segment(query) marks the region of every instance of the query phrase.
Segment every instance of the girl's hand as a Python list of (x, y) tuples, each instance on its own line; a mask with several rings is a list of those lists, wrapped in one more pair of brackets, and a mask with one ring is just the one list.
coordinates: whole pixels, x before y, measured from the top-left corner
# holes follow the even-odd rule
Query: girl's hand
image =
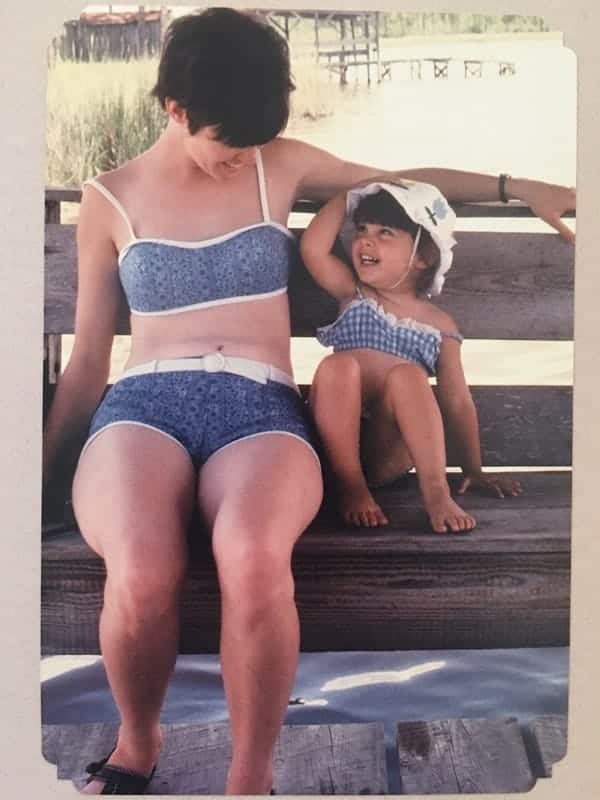
[(533, 180), (521, 179), (514, 179), (511, 186), (508, 182), (507, 188), (512, 196), (517, 197), (528, 205), (537, 216), (555, 228), (564, 239), (570, 242), (575, 242), (575, 234), (561, 219), (561, 215), (568, 210), (576, 210), (576, 194), (575, 189)]
[(480, 472), (465, 475), (461, 484), (458, 490), (458, 494), (462, 495), (470, 488), (486, 493), (490, 493), (500, 498), (507, 496), (516, 496), (522, 494), (522, 488), (519, 482), (507, 477)]

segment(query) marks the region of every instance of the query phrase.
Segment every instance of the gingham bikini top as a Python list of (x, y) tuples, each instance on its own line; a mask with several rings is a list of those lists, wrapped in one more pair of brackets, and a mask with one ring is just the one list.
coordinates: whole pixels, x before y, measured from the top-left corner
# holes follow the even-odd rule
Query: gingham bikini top
[(131, 312), (136, 315), (165, 315), (231, 303), (269, 298), (286, 292), (289, 273), (296, 245), (293, 235), (282, 225), (270, 220), (263, 166), (260, 150), (256, 149), (256, 167), (263, 220), (210, 239), (198, 241), (178, 241), (136, 236), (126, 211), (118, 200), (97, 180), (86, 181), (104, 195), (124, 218), (131, 238), (120, 252), (118, 261), (120, 278)]
[(351, 301), (333, 323), (317, 329), (316, 335), (319, 342), (326, 346), (332, 346), (335, 352), (360, 348), (368, 348), (383, 351), (418, 364), (424, 368), (430, 376), (435, 375), (442, 337), (447, 336), (462, 342), (464, 338), (459, 334), (452, 332), (443, 332), (434, 327), (410, 318), (399, 319), (391, 313), (386, 311), (374, 299), (365, 297), (357, 286), (357, 298)]

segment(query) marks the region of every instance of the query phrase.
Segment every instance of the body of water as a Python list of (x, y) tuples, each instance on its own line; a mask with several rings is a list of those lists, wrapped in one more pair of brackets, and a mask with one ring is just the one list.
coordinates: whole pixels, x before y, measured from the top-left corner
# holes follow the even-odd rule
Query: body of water
[[(295, 121), (289, 133), (348, 159), (391, 169), (433, 166), (496, 173), (504, 172), (571, 185), (575, 184), (576, 165), (577, 89), (575, 53), (562, 45), (561, 39), (554, 36), (545, 38), (509, 37), (476, 40), (435, 36), (427, 40), (382, 40), (382, 58), (452, 58), (448, 79), (433, 79), (433, 64), (423, 63), (421, 80), (410, 78), (408, 65), (397, 64), (392, 67), (392, 79), (366, 86), (366, 68), (349, 69), (349, 82), (340, 101), (336, 100), (335, 114), (315, 123), (308, 120)], [(482, 78), (464, 78), (463, 59), (481, 59), (488, 62), (514, 61), (516, 75), (499, 78), (497, 64), (485, 63)], [(337, 77), (330, 76), (331, 93), (338, 92)]]

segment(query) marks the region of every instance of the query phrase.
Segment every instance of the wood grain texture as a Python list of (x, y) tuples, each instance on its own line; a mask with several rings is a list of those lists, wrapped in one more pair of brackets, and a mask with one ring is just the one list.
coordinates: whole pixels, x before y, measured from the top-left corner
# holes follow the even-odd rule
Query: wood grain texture
[(524, 744), (517, 722), (513, 717), (499, 720), (444, 720), (432, 722), (403, 722), (398, 724), (398, 747), (402, 794), (483, 793), (527, 792), (534, 785), (535, 779), (532, 775)]
[[(515, 465), (526, 467), (570, 466), (572, 462), (572, 388), (567, 386), (479, 386), (471, 388), (478, 415), (483, 463), (490, 467), (509, 467)], [(448, 442), (448, 466), (458, 466), (456, 449)]]
[[(535, 216), (529, 207), (520, 201), (512, 201), (507, 204), (498, 201), (473, 203), (461, 202), (454, 202), (450, 204), (459, 218), (480, 217), (493, 219), (502, 218), (531, 218)], [(45, 187), (45, 199), (60, 202), (80, 202), (82, 193), (80, 188), (74, 187)], [(300, 213), (314, 213), (321, 207), (322, 203), (300, 199), (295, 202), (292, 211)], [(576, 214), (572, 211), (568, 211), (562, 216), (574, 218)]]
[(552, 766), (565, 757), (567, 750), (567, 717), (562, 715), (547, 715), (536, 719), (529, 725), (532, 743), (540, 768), (539, 777), (552, 777)]
[[(501, 500), (475, 495), (464, 497), (464, 507), (474, 512), (479, 524), (472, 534), (431, 534), (413, 480), (405, 487), (375, 493), (392, 520), (390, 527), (376, 531), (347, 528), (325, 508), (295, 547), (293, 563), (302, 634), (302, 646), (305, 651), (372, 649), (412, 649), (559, 646), (568, 644), (570, 580), (570, 474), (552, 473), (519, 476), (527, 489), (524, 496)], [(99, 652), (97, 630), (104, 578), (103, 563), (73, 529), (46, 536), (42, 545), (42, 647), (45, 654)], [(191, 561), (182, 605), (181, 653), (217, 652), (219, 633), (219, 598), (215, 571), (205, 533), (198, 529), (190, 530)]]
[[(469, 338), (520, 339), (572, 339), (574, 247), (554, 234), (463, 232), (457, 234), (456, 259), (438, 303), (455, 317), (463, 334)], [(45, 333), (73, 333), (76, 287), (75, 225), (46, 225), (45, 286)], [(336, 314), (335, 302), (316, 286), (298, 259), (292, 272), (289, 289), (293, 336), (314, 336), (315, 327), (330, 322)], [(129, 333), (129, 324), (124, 300), (116, 333)]]
[[(283, 726), (274, 753), (274, 787), (277, 794), (384, 794), (388, 789), (383, 727), (380, 723), (332, 725)], [(164, 745), (155, 775), (149, 787), (149, 794), (179, 795), (186, 794), (223, 794), (227, 770), (231, 757), (231, 743), (229, 726), (225, 724), (163, 724)], [(57, 778), (72, 780), (78, 788), (84, 783), (86, 764), (106, 755), (113, 746), (117, 731), (116, 724), (94, 723), (81, 725), (43, 725), (43, 752), (46, 760), (57, 765)]]

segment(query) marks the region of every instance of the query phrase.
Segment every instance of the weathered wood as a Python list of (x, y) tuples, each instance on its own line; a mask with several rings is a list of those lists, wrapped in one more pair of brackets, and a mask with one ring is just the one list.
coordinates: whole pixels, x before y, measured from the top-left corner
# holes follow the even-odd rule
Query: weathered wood
[(45, 224), (60, 224), (61, 220), (61, 204), (59, 200), (53, 199), (49, 199), (46, 195), (45, 206)]
[[(572, 388), (568, 386), (478, 386), (471, 389), (478, 413), (483, 462), (487, 466), (493, 467), (518, 465), (524, 467), (569, 466), (572, 462)], [(456, 448), (448, 441), (448, 464), (453, 467), (459, 465)]]
[[(474, 217), (493, 218), (531, 218), (535, 216), (527, 205), (519, 201), (512, 201), (507, 204), (497, 201), (471, 203), (465, 202), (453, 202), (451, 205), (458, 217), (470, 218)], [(45, 196), (47, 200), (56, 200), (60, 202), (80, 202), (82, 193), (80, 188), (74, 187), (46, 187)], [(293, 212), (302, 213), (315, 213), (320, 207), (322, 203), (306, 200), (298, 200), (294, 203)], [(575, 212), (567, 211), (563, 216), (569, 218), (575, 218)], [(411, 59), (399, 59), (399, 61), (414, 61)], [(395, 63), (387, 61), (381, 63)]]
[[(502, 500), (483, 494), (469, 492), (460, 499), (464, 507), (481, 519), (481, 513), (488, 515), (485, 537), (480, 539), (472, 536), (448, 537), (429, 534), (416, 479), (413, 473), (388, 487), (374, 490), (375, 497), (389, 511), (390, 525), (376, 530), (348, 528), (336, 517), (329, 503), (325, 506), (299, 542), (296, 549), (303, 546), (309, 536), (312, 541), (311, 548), (323, 547), (323, 553), (342, 535), (346, 547), (360, 547), (368, 536), (369, 548), (377, 548), (384, 553), (389, 546), (393, 550), (405, 547), (408, 553), (417, 546), (420, 552), (439, 552), (441, 547), (452, 552), (479, 552), (486, 549), (510, 548), (522, 552), (529, 552), (536, 547), (541, 551), (550, 548), (563, 549), (570, 536), (568, 526), (558, 523), (548, 528), (546, 537), (542, 528), (534, 526), (535, 514), (546, 512), (557, 515), (555, 519), (564, 521), (571, 508), (571, 473), (561, 471), (510, 473), (523, 484), (523, 495)], [(44, 559), (65, 562), (81, 559), (82, 554), (80, 537), (70, 535), (76, 524), (72, 518), (67, 518), (62, 528), (54, 526), (54, 532), (65, 538), (53, 539), (54, 545), (44, 549)], [(507, 512), (510, 516), (507, 526), (497, 525), (497, 515)], [(456, 489), (460, 478), (459, 474), (449, 474), (450, 485)], [(204, 551), (192, 548), (191, 557), (202, 556)]]
[(573, 305), (574, 247), (552, 234), (458, 232), (456, 236), (458, 242), (455, 252), (455, 260), (446, 282), (443, 293), (436, 302), (455, 317), (463, 335), (470, 338), (517, 339), (573, 339)]
[[(383, 725), (378, 723), (335, 725), (284, 726), (279, 735), (274, 754), (274, 788), (277, 794), (384, 794), (388, 787), (385, 753)], [(231, 744), (229, 726), (225, 724), (171, 724), (163, 726), (164, 744), (157, 770), (149, 788), (148, 794), (223, 794), (227, 770), (231, 757)], [(46, 725), (42, 726), (44, 758), (57, 766), (58, 779), (71, 779), (79, 788), (85, 780), (85, 765), (107, 754), (115, 742), (117, 724), (96, 723), (80, 725)]]
[(132, 57), (152, 56), (160, 52), (162, 24), (160, 11), (144, 11), (142, 5), (138, 11), (115, 14), (106, 13), (100, 14), (82, 13), (79, 19), (69, 21), (65, 23), (62, 36), (56, 37), (54, 46), (61, 52), (63, 58), (80, 61), (111, 59), (128, 59)]
[(43, 420), (45, 421), (48, 412), (52, 402), (57, 382), (60, 376), (61, 370), (61, 361), (62, 349), (61, 336), (54, 334), (43, 336), (44, 355), (42, 372), (43, 374)]
[[(456, 263), (449, 275), (439, 304), (455, 316), (464, 335), (471, 338), (522, 339), (571, 339), (573, 310), (573, 247), (553, 234), (462, 232), (457, 235)], [(76, 290), (76, 268), (75, 225), (47, 225), (46, 233), (45, 333), (73, 333)], [(331, 322), (336, 312), (335, 302), (314, 283), (298, 259), (290, 281), (292, 331), (295, 336), (314, 336), (315, 327)], [(127, 308), (123, 305), (116, 333), (129, 333)]]
[(81, 199), (82, 192), (80, 188), (72, 187), (46, 187), (45, 192), (45, 200), (47, 201), (79, 203)]
[(552, 766), (565, 757), (567, 750), (567, 718), (563, 715), (547, 715), (533, 720), (528, 727), (531, 735), (531, 744), (536, 757), (535, 762), (540, 771), (535, 773), (539, 777), (552, 777)]
[(398, 746), (402, 794), (491, 793), (526, 792), (534, 786), (535, 779), (531, 772), (524, 745), (517, 721), (513, 717), (499, 720), (446, 720), (431, 722), (403, 722), (398, 724)]
[[(414, 485), (403, 491), (397, 488), (375, 492), (390, 518), (390, 527), (378, 531), (346, 528), (325, 508), (295, 547), (293, 565), (302, 633), (302, 647), (304, 651), (424, 649), (547, 646), (568, 644), (570, 581), (570, 476), (552, 472), (546, 476), (519, 475), (529, 494), (503, 500), (467, 494), (463, 501), (465, 508), (474, 512), (479, 525), (471, 535), (431, 534)], [(62, 653), (98, 653), (97, 629), (104, 581), (104, 564), (72, 529), (46, 536), (42, 545), (42, 652), (46, 655)], [(181, 653), (217, 652), (219, 632), (219, 597), (215, 571), (206, 536), (197, 528), (190, 532), (190, 567), (182, 601)]]

